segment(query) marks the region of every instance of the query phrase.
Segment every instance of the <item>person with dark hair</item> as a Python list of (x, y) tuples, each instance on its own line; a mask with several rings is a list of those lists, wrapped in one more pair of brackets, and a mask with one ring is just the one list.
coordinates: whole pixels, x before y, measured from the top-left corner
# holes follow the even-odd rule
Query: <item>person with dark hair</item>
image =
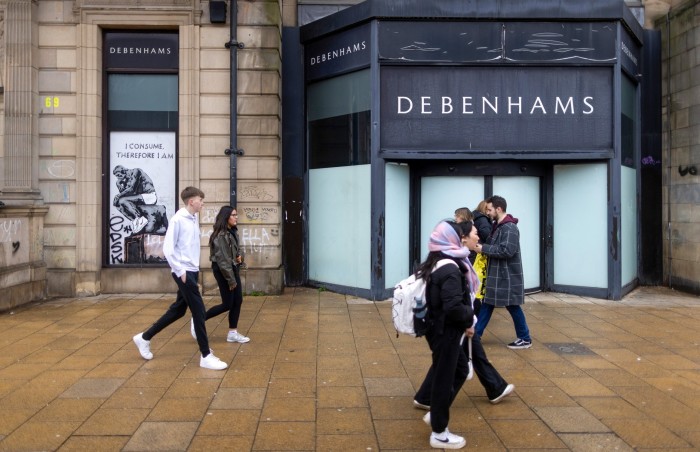
[(532, 342), (524, 313), (521, 307), (524, 302), (524, 283), (519, 238), (518, 219), (506, 213), (507, 205), (506, 200), (499, 196), (493, 196), (487, 199), (487, 211), (490, 218), (496, 223), (492, 233), (484, 244), (477, 244), (474, 250), (488, 256), (486, 283), (486, 293), (478, 317), (476, 329), (476, 334), (481, 337), (491, 317), (495, 307), (506, 307), (513, 320), (517, 339), (506, 346), (512, 349), (526, 349), (532, 347)]
[(464, 352), (461, 342), (465, 335), (471, 337), (474, 333), (474, 315), (468, 294), (474, 291), (478, 282), (467, 258), (469, 250), (461, 245), (461, 238), (470, 222), (460, 224), (450, 221), (441, 221), (432, 231), (428, 246), (429, 252), (425, 261), (420, 264), (416, 272), (416, 277), (425, 279), (426, 285), (426, 300), (431, 325), (426, 334), (426, 338), (432, 353), (430, 392), (430, 411), (422, 419), (431, 426), (430, 445), (435, 448), (459, 449), (467, 445), (464, 438), (448, 431), (450, 406), (461, 388), (468, 373), (468, 359)]
[[(236, 208), (231, 206), (222, 206), (216, 217), (212, 234), (209, 239), (210, 255), (213, 273), (218, 285), (222, 303), (206, 310), (205, 321), (228, 311), (229, 331), (227, 337), (228, 342), (248, 343), (251, 339), (238, 332), (238, 324), (243, 300), (239, 268), (243, 263), (243, 255), (240, 248), (237, 230), (238, 214)], [(196, 332), (194, 328), (194, 319), (191, 323), (191, 334), (196, 340)]]
[(201, 367), (214, 370), (223, 370), (229, 366), (214, 355), (209, 347), (205, 324), (205, 307), (197, 284), (199, 273), (200, 249), (200, 238), (201, 234), (197, 215), (201, 210), (204, 204), (204, 193), (196, 187), (186, 187), (181, 194), (181, 198), (185, 206), (176, 212), (169, 224), (163, 246), (163, 252), (172, 270), (172, 276), (178, 287), (176, 300), (161, 317), (147, 330), (134, 336), (133, 340), (139, 352), (144, 359), (149, 360), (154, 357), (150, 349), (150, 342), (153, 337), (165, 328), (184, 316), (189, 306), (193, 317), (197, 340), (201, 355), (200, 362)]
[[(474, 334), (470, 339), (464, 340), (462, 344), (465, 354), (469, 355), (468, 348), (469, 340), (471, 340), (472, 346), (471, 358), (475, 374), (484, 388), (491, 404), (497, 404), (514, 390), (514, 385), (508, 384), (489, 361), (478, 335)], [(413, 403), (416, 408), (431, 410), (431, 390), (433, 383), (433, 367), (431, 366), (422, 384), (416, 394)], [(471, 221), (458, 225), (466, 227), (461, 242), (471, 250), (478, 244), (479, 240), (476, 228)], [(476, 311), (474, 296), (477, 288), (470, 284), (469, 289), (473, 307)], [(458, 373), (455, 378), (459, 380), (467, 376), (459, 374), (461, 369), (457, 368)]]

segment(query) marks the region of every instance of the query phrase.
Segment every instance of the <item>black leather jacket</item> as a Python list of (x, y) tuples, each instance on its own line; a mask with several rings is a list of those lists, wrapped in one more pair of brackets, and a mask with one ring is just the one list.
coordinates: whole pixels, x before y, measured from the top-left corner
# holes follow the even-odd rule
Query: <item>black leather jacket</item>
[(229, 229), (229, 232), (221, 233), (214, 238), (210, 246), (210, 261), (217, 264), (221, 272), (228, 282), (230, 287), (236, 286), (235, 272), (238, 272), (238, 266), (235, 259), (237, 254), (242, 255), (239, 245), (239, 241), (236, 229)]

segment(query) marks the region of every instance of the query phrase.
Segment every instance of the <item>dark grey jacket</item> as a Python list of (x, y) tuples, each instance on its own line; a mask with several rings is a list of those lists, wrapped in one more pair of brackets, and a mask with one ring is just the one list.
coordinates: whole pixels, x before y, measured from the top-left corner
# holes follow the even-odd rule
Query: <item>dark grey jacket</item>
[(214, 238), (210, 247), (210, 261), (214, 262), (218, 265), (221, 272), (228, 282), (230, 287), (236, 287), (235, 272), (239, 271), (235, 259), (237, 254), (243, 254), (240, 249), (237, 231), (234, 229), (219, 234)]
[(519, 231), (517, 227), (517, 220), (510, 215), (507, 215), (483, 245), (482, 253), (488, 256), (488, 261), (486, 283), (486, 292), (484, 303), (500, 307), (515, 305), (520, 305), (524, 303), (524, 282), (519, 240)]

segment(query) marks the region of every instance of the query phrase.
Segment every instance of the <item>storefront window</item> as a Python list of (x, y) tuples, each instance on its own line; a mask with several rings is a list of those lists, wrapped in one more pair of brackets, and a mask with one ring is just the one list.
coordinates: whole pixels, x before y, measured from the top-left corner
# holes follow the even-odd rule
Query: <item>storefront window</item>
[(174, 74), (110, 74), (108, 78), (108, 103), (110, 125), (112, 129), (150, 130), (151, 129), (176, 130), (178, 123), (178, 76)]
[(132, 265), (136, 266), (167, 265), (162, 248), (169, 219), (177, 210), (177, 173), (178, 89), (178, 34), (162, 32), (110, 32), (105, 32), (104, 49), (106, 124), (104, 171), (105, 175), (104, 200), (104, 266)]
[(636, 85), (627, 77), (623, 74), (622, 78), (621, 141), (621, 154), (622, 158), (621, 175), (621, 221), (620, 232), (621, 254), (621, 282), (623, 286), (632, 282), (637, 276), (638, 260), (637, 227), (637, 177), (635, 153), (636, 120), (637, 102)]
[(484, 177), (478, 176), (465, 177), (440, 176), (436, 177), (422, 177), (421, 182), (421, 219), (420, 246), (421, 254), (417, 260), (422, 261), (427, 257), (429, 237), (436, 224), (442, 220), (453, 219), (454, 212), (457, 208), (464, 207), (471, 209), (475, 208), (484, 197)]
[(542, 215), (540, 177), (521, 176), (517, 177), (493, 177), (493, 194), (505, 197), (507, 204), (507, 212), (519, 220), (517, 225), (520, 233), (520, 243), (524, 286), (525, 290), (532, 289), (539, 289), (541, 285), (541, 255), (540, 250), (541, 238), (541, 219)]
[(589, 164), (555, 165), (553, 173), (553, 256), (554, 284), (559, 285), (600, 288), (608, 288), (607, 219), (607, 165), (603, 163)]
[(409, 252), (410, 246), (410, 170), (408, 165), (402, 164), (387, 163), (385, 169), (385, 254), (385, 288), (391, 288), (399, 281), (405, 278), (411, 270)]
[(371, 289), (371, 226), (370, 115), (370, 77), (367, 69), (309, 85), (307, 89), (307, 121), (309, 168), (309, 277), (312, 281), (366, 289)]

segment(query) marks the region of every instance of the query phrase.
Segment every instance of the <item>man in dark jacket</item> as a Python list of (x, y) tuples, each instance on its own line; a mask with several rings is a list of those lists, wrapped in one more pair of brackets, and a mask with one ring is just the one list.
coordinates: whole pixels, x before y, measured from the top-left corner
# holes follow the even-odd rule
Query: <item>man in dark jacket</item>
[(512, 349), (521, 349), (530, 348), (532, 343), (524, 313), (521, 306), (524, 302), (524, 282), (519, 240), (518, 220), (511, 215), (506, 213), (507, 205), (506, 200), (499, 196), (492, 196), (487, 201), (487, 215), (497, 223), (486, 243), (477, 246), (476, 251), (488, 255), (488, 262), (486, 282), (486, 294), (478, 316), (476, 328), (476, 334), (482, 336), (495, 307), (506, 307), (513, 320), (517, 336), (516, 340), (507, 345)]

